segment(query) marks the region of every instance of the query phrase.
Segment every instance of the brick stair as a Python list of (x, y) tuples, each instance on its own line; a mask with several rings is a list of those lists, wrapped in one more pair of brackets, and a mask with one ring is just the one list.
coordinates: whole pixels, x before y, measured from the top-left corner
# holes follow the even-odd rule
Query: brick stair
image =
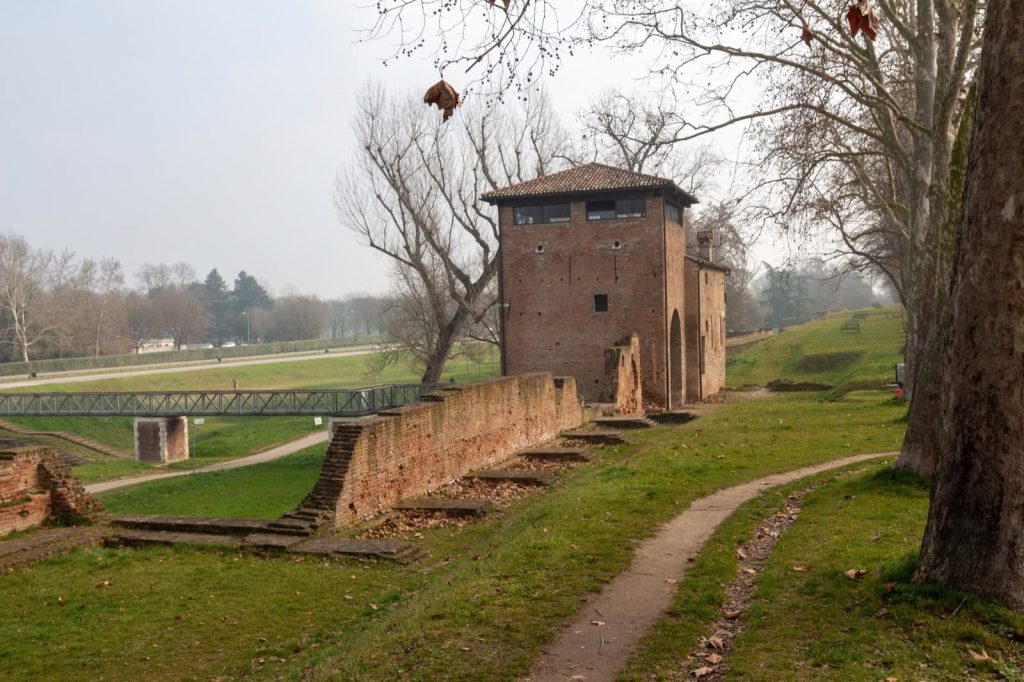
[(73, 433), (61, 431), (33, 431), (5, 420), (0, 419), (0, 429), (26, 436), (43, 436), (61, 439), (80, 446), (112, 457), (124, 459), (132, 459), (134, 455), (118, 449), (78, 435)]
[(353, 451), (364, 427), (360, 422), (336, 422), (328, 447), (326, 456), (317, 481), (313, 489), (296, 509), (285, 514), (275, 522), (274, 529), (280, 531), (288, 530), (296, 532), (303, 528), (308, 536), (320, 531), (332, 519), (348, 469)]
[(576, 430), (563, 431), (560, 436), (567, 439), (584, 442), (590, 444), (605, 445), (620, 444), (627, 443), (621, 431), (606, 429), (578, 429)]
[(592, 420), (596, 426), (604, 428), (627, 429), (632, 429), (651, 428), (657, 425), (655, 422), (643, 416), (608, 416), (606, 417), (598, 417)]
[(549, 486), (553, 484), (553, 479), (547, 473), (524, 470), (482, 470), (467, 474), (461, 478), (469, 480), (473, 479), (494, 482), (508, 481), (522, 485)]
[(586, 449), (582, 448), (554, 447), (537, 448), (521, 451), (517, 453), (518, 456), (525, 459), (555, 462), (588, 462), (596, 459)]
[(99, 544), (103, 535), (104, 529), (93, 526), (72, 527), (37, 530), (30, 534), (16, 539), (0, 541), (0, 573), (47, 558), (67, 553), (75, 549)]
[(184, 532), (165, 530), (149, 530), (125, 528), (113, 530), (104, 540), (107, 546), (116, 547), (120, 546), (139, 547), (150, 545), (172, 546), (176, 544), (185, 544), (194, 546), (231, 548), (240, 546), (243, 540), (243, 536), (221, 534)]
[(648, 414), (648, 418), (660, 424), (685, 424), (699, 417), (692, 411), (675, 410), (664, 412)]
[(389, 540), (364, 540), (334, 537), (324, 537), (304, 541), (290, 548), (290, 552), (328, 556), (343, 556), (363, 558), (373, 558), (406, 563), (419, 558), (425, 554), (423, 550), (412, 543)]
[(160, 531), (216, 535), (246, 535), (258, 532), (270, 532), (270, 521), (263, 520), (155, 515), (120, 515), (107, 518), (112, 527), (144, 531)]
[(61, 450), (57, 450), (56, 454), (60, 460), (70, 467), (78, 466), (87, 463), (89, 460), (77, 454)]

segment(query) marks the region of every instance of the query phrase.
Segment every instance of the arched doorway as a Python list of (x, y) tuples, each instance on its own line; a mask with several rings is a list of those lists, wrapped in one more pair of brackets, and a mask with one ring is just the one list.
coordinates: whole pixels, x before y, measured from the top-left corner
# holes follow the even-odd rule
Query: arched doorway
[(681, 406), (684, 402), (684, 367), (682, 338), (680, 318), (678, 311), (674, 309), (670, 329), (669, 362), (670, 392), (670, 407)]

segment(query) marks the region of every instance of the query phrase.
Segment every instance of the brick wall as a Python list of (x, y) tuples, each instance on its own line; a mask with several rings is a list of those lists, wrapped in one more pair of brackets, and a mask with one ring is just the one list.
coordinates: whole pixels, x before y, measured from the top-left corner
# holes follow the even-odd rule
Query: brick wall
[(562, 430), (580, 425), (582, 416), (574, 378), (556, 379), (546, 373), (502, 378), (448, 387), (414, 404), (362, 420), (339, 420), (333, 423), (332, 438), (319, 480), (299, 509), (316, 511), (341, 526), (375, 516), (400, 500), (428, 493), (472, 470), (500, 462), (521, 449), (552, 439)]
[(634, 334), (621, 339), (614, 347), (605, 350), (605, 372), (612, 390), (609, 400), (615, 404), (615, 413), (619, 415), (635, 416), (645, 414), (641, 376), (640, 341), (638, 335)]
[(71, 471), (47, 445), (30, 444), (0, 444), (0, 536), (34, 527), (47, 520), (59, 517), (71, 519), (82, 517), (101, 509), (100, 503), (90, 496)]
[(706, 267), (693, 260), (686, 260), (686, 314), (685, 325), (686, 347), (686, 400), (691, 401), (701, 400), (717, 393), (725, 384), (726, 361), (725, 286), (725, 273), (718, 269)]

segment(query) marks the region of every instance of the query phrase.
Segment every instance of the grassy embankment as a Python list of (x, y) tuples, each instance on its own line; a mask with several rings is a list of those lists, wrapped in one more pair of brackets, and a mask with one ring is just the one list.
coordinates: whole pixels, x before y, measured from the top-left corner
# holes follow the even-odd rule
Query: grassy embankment
[[(461, 528), (426, 530), (414, 540), (429, 552), (429, 558), (410, 567), (215, 553), (182, 548), (133, 551), (92, 550), (45, 562), (27, 572), (8, 575), (0, 583), (8, 617), (0, 623), (0, 675), (79, 677), (211, 678), (216, 676), (321, 677), (368, 680), (435, 679), (512, 680), (524, 674), (540, 648), (574, 612), (582, 599), (628, 565), (634, 540), (648, 535), (694, 500), (719, 488), (763, 475), (854, 453), (890, 450), (899, 445), (904, 408), (877, 390), (826, 402), (816, 393), (732, 401), (686, 427), (661, 427), (633, 435), (631, 445), (602, 449), (600, 461), (571, 470), (555, 489), (523, 499), (484, 521)], [(232, 487), (215, 494), (199, 494), (167, 512), (265, 514), (270, 510), (247, 492), (283, 476), (261, 465), (239, 471)], [(867, 353), (889, 354), (902, 343), (897, 334)], [(39, 649), (60, 654), (38, 657)]]
[[(198, 371), (117, 378), (92, 382), (46, 385), (46, 392), (231, 390), (233, 380), (237, 379), (241, 388), (280, 389), (309, 389), (350, 387), (381, 383), (415, 383), (419, 378), (405, 366), (390, 367), (378, 376), (371, 376), (367, 364), (370, 356), (341, 357), (240, 367), (217, 367)], [(210, 417), (201, 425), (189, 424), (194, 456), (190, 461), (175, 463), (169, 467), (183, 469), (241, 457), (296, 439), (313, 431), (314, 427), (310, 417)], [(8, 420), (28, 428), (50, 431), (68, 431), (121, 449), (129, 453), (133, 452), (132, 417), (23, 417)], [(60, 440), (39, 438), (59, 448), (74, 452), (88, 459), (89, 463), (75, 467), (76, 474), (87, 483), (148, 472), (154, 469), (153, 465), (105, 456)], [(461, 382), (470, 381), (496, 373), (496, 361), (488, 358), (483, 362), (452, 361), (444, 374), (445, 381), (452, 377)], [(19, 389), (27, 393), (40, 389)]]

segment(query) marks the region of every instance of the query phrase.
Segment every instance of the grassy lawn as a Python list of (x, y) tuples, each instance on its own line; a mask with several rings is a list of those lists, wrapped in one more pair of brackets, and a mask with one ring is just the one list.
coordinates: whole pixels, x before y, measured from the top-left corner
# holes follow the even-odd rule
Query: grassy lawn
[(894, 380), (893, 364), (902, 361), (901, 349), (904, 343), (903, 320), (895, 306), (881, 309), (865, 309), (871, 315), (862, 321), (860, 333), (841, 332), (841, 325), (851, 314), (846, 312), (788, 329), (730, 360), (727, 369), (727, 384), (732, 387), (751, 385), (763, 386), (772, 380), (782, 378), (794, 381), (820, 383), (836, 387), (828, 397), (837, 397), (849, 391), (861, 389), (876, 390)]
[[(818, 477), (827, 483), (806, 496), (799, 519), (781, 539), (764, 571), (756, 579), (757, 590), (749, 611), (746, 630), (736, 639), (728, 680), (911, 680), (1024, 679), (1024, 616), (949, 590), (910, 583), (927, 512), (928, 490), (924, 480), (890, 470), (886, 463), (876, 463)], [(747, 504), (721, 527), (692, 568), (670, 612), (646, 640), (620, 679), (634, 681), (680, 679), (680, 665), (703, 634), (707, 637), (725, 599), (723, 587), (737, 572), (736, 546), (750, 539), (760, 520), (779, 507), (788, 491), (808, 485), (805, 481), (772, 492)], [(848, 569), (866, 569), (866, 576), (854, 582), (844, 574)], [(992, 661), (976, 661), (969, 651), (985, 652)], [(811, 569), (806, 573), (792, 570), (798, 563)]]
[(274, 519), (293, 508), (313, 488), (325, 456), (325, 447), (316, 446), (274, 461), (238, 469), (206, 473), (147, 483), (105, 493), (98, 496), (110, 512), (118, 513), (166, 514), (177, 515)]
[[(628, 565), (633, 540), (648, 535), (699, 496), (750, 478), (852, 453), (890, 449), (899, 444), (903, 408), (877, 392), (871, 400), (821, 402), (805, 395), (746, 400), (722, 406), (708, 416), (683, 427), (661, 427), (633, 435), (634, 444), (603, 449), (601, 462), (574, 469), (556, 489), (526, 499), (480, 523), (462, 528), (427, 531), (418, 539), (430, 557), (411, 567), (241, 556), (181, 548), (132, 551), (94, 550), (52, 560), (0, 580), (0, 598), (9, 605), (7, 618), (0, 622), (0, 675), (28, 677), (206, 678), (262, 672), (270, 677), (307, 675), (366, 680), (513, 679), (525, 673), (538, 649), (590, 593)], [(253, 467), (241, 486), (195, 489), (192, 501), (167, 495), (166, 513), (193, 513), (202, 503), (208, 512), (247, 516), (266, 515), (268, 507), (259, 498), (282, 477), (270, 468)], [(281, 508), (291, 508), (310, 489), (308, 484), (288, 501), (281, 499)], [(171, 487), (207, 484), (187, 477), (164, 483)], [(55, 650), (60, 656), (39, 657), (38, 650)], [(127, 502), (123, 511), (140, 510)]]

